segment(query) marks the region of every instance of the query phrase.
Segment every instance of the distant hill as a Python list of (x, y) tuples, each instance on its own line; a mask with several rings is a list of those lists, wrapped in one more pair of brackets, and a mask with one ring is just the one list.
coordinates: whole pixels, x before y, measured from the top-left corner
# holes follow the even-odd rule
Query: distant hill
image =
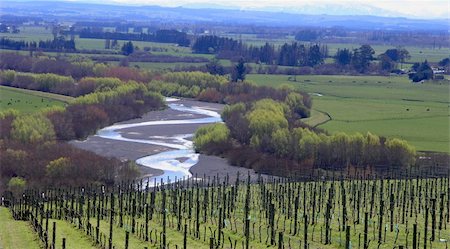
[[(310, 6), (305, 9), (291, 10), (298, 13), (288, 13), (283, 9), (271, 9), (271, 11), (230, 9), (226, 7), (211, 5), (207, 8), (194, 8), (202, 6), (196, 5), (185, 7), (138, 6), (103, 4), (58, 1), (54, 2), (44, 1), (35, 1), (31, 2), (21, 1), (2, 1), (0, 8), (1, 15), (20, 15), (30, 17), (41, 17), (51, 20), (70, 20), (75, 21), (101, 20), (130, 21), (178, 23), (194, 23), (205, 22), (231, 24), (247, 24), (271, 26), (299, 26), (322, 27), (341, 27), (354, 29), (373, 30), (403, 30), (410, 31), (414, 30), (443, 31), (447, 32), (450, 28), (449, 19), (433, 20), (423, 20), (398, 17), (383, 17), (372, 15), (322, 15), (298, 14), (302, 12), (310, 12), (315, 9)], [(381, 10), (374, 8), (364, 8), (360, 12), (370, 14), (379, 14)], [(335, 13), (345, 14), (345, 8), (339, 8), (335, 6)], [(396, 13), (385, 13), (390, 16)], [(317, 13), (320, 13), (320, 8), (317, 8)]]

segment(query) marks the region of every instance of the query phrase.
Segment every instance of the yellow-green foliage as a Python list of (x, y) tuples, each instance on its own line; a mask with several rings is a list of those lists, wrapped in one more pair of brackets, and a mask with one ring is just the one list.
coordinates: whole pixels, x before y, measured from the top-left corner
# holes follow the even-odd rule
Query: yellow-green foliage
[(13, 70), (7, 70), (5, 71), (0, 71), (0, 84), (4, 84), (9, 85), (13, 82), (16, 76), (16, 72)]
[(90, 75), (93, 70), (94, 66), (94, 62), (90, 60), (84, 60), (82, 61), (76, 61), (71, 63), (73, 68), (72, 70), (74, 70), (75, 69), (79, 75)]
[(222, 115), (221, 115), (223, 120), (226, 122), (232, 114), (233, 113), (241, 113), (241, 114), (245, 113), (246, 107), (244, 103), (241, 102), (236, 104), (230, 105), (226, 105), (223, 110)]
[(208, 73), (198, 72), (172, 72), (164, 75), (164, 79), (165, 81), (177, 83), (188, 87), (192, 87), (193, 85), (197, 85), (203, 88), (211, 87), (212, 88), (218, 88), (222, 85), (228, 82), (227, 78), (220, 76), (216, 75), (212, 75)]
[(108, 66), (102, 63), (99, 63), (95, 64), (93, 68), (93, 72), (95, 75), (100, 77), (103, 76), (108, 68)]
[(67, 172), (68, 168), (69, 168), (71, 163), (69, 158), (61, 157), (59, 158), (54, 160), (49, 162), (49, 163), (46, 167), (46, 175), (50, 178), (56, 179), (64, 177), (64, 176)]
[(310, 116), (310, 110), (307, 109), (304, 105), (303, 100), (303, 96), (300, 94), (295, 92), (291, 92), (286, 96), (285, 101), (284, 101), (286, 105), (288, 105), (292, 112), (297, 114), (301, 116), (301, 117), (305, 117)]
[(272, 134), (272, 145), (275, 150), (275, 154), (280, 157), (284, 157), (288, 155), (290, 151), (291, 147), (290, 134), (289, 130), (286, 128), (282, 128), (284, 129), (279, 129), (274, 131)]
[(0, 111), (0, 120), (10, 116), (12, 117), (16, 117), (20, 114), (19, 113), (17, 110), (13, 109), (6, 109), (8, 110)]
[(37, 90), (48, 92), (56, 92), (66, 94), (68, 94), (75, 83), (74, 79), (71, 77), (48, 73), (42, 74), (38, 74), (18, 72), (9, 70), (0, 72), (0, 84), (5, 85), (13, 86), (23, 88)]
[(395, 138), (394, 139), (390, 139), (386, 142), (386, 146), (388, 150), (388, 158), (390, 161), (391, 165), (398, 166), (405, 166), (409, 165), (414, 164), (415, 160), (416, 152), (415, 148), (410, 145), (404, 140), (403, 140)]
[(95, 91), (108, 91), (117, 87), (123, 84), (123, 83), (120, 79), (116, 78), (108, 77), (86, 77), (81, 80), (79, 84), (82, 84), (91, 83), (95, 85)]
[(47, 73), (45, 74), (33, 74), (33, 76), (37, 85), (39, 90), (46, 90), (53, 89), (58, 86), (64, 88), (64, 87), (68, 87), (74, 84), (74, 82), (73, 78), (65, 76), (56, 75), (56, 74)]
[(247, 118), (249, 122), (249, 127), (252, 134), (251, 141), (252, 146), (257, 147), (261, 146), (261, 139), (265, 136), (270, 135), (276, 130), (284, 128), (288, 128), (288, 122), (284, 115), (286, 108), (287, 107), (273, 100), (269, 99), (263, 99), (254, 103), (252, 110), (248, 113)]
[(230, 135), (230, 131), (224, 123), (215, 123), (217, 124), (212, 124), (201, 127), (196, 131), (194, 139), (194, 143), (196, 150), (200, 151), (205, 149), (205, 145), (207, 147), (212, 144), (217, 144), (219, 145), (224, 143), (228, 141)]
[(137, 83), (132, 81), (131, 81), (126, 84), (121, 85), (114, 89), (114, 90), (102, 92), (97, 92), (89, 94), (77, 98), (71, 103), (74, 104), (90, 104), (107, 103), (113, 101), (119, 96), (127, 94), (136, 91), (140, 91), (143, 93), (147, 92), (147, 91), (146, 87), (142, 84)]
[(24, 190), (26, 186), (26, 181), (24, 178), (20, 177), (13, 177), (9, 180), (8, 185), (8, 190), (12, 192), (16, 197), (22, 193), (23, 193)]
[(44, 114), (42, 115), (46, 115), (50, 113), (60, 112), (64, 112), (65, 111), (65, 107), (61, 106), (50, 106), (52, 107), (47, 107), (40, 110), (39, 109), (39, 113)]
[(296, 143), (298, 144), (297, 155), (298, 159), (303, 160), (314, 158), (315, 158), (317, 154), (318, 146), (321, 141), (320, 137), (315, 133), (308, 129), (302, 128), (296, 128), (294, 131), (295, 136), (293, 136), (297, 139)]
[(55, 134), (53, 126), (49, 119), (47, 119), (44, 115), (40, 114), (35, 114), (33, 115), (24, 115), (16, 117), (12, 124), (11, 137), (16, 140), (20, 141), (24, 143), (39, 143), (53, 140), (55, 138)]
[(193, 85), (189, 87), (188, 86), (177, 83), (166, 82), (158, 81), (151, 81), (147, 86), (150, 91), (155, 91), (160, 93), (165, 96), (174, 96), (185, 97), (194, 98), (198, 96), (201, 91), (200, 87), (196, 85)]

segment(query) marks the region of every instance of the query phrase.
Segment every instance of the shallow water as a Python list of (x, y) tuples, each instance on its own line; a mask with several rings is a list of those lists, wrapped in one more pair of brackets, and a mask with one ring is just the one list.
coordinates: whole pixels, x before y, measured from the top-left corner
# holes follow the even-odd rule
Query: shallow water
[(153, 126), (181, 124), (204, 124), (221, 122), (220, 114), (214, 111), (204, 109), (200, 107), (190, 106), (186, 106), (182, 104), (177, 104), (178, 99), (170, 98), (166, 98), (169, 108), (187, 114), (199, 114), (206, 117), (191, 119), (188, 118), (189, 115), (185, 115), (186, 119), (168, 120), (160, 120), (113, 125), (99, 130), (96, 135), (97, 136), (107, 139), (129, 142), (149, 144), (162, 146), (170, 148), (175, 150), (166, 151), (156, 154), (143, 157), (136, 160), (138, 164), (149, 167), (162, 170), (165, 172), (161, 175), (149, 178), (149, 186), (153, 186), (155, 182), (158, 184), (162, 182), (166, 183), (185, 178), (193, 177), (189, 169), (197, 163), (199, 159), (199, 154), (194, 152), (193, 142), (187, 139), (193, 136), (193, 134), (178, 134), (171, 136), (153, 136), (148, 139), (134, 139), (123, 137), (119, 130), (129, 128), (147, 126)]

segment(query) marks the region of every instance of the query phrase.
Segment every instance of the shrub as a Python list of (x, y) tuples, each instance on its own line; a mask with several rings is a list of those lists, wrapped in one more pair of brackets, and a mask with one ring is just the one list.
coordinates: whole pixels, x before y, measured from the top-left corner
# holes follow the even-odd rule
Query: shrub
[(17, 198), (24, 192), (26, 185), (26, 181), (24, 178), (18, 177), (14, 177), (10, 179), (8, 183), (8, 190), (12, 192), (15, 197)]
[(11, 138), (24, 143), (30, 143), (34, 144), (37, 143), (41, 143), (54, 140), (55, 134), (52, 124), (48, 118), (41, 114), (36, 114), (32, 115), (28, 115), (18, 116), (12, 123)]
[(202, 151), (208, 153), (223, 153), (229, 140), (230, 132), (226, 125), (222, 123), (218, 123), (216, 124), (212, 124), (201, 127), (196, 131), (194, 139), (194, 143), (196, 151)]

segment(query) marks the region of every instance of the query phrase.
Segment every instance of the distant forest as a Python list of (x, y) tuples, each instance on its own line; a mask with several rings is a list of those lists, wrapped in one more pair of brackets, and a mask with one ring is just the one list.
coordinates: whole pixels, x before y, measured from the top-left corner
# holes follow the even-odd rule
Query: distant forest
[(79, 32), (80, 39), (81, 38), (106, 39), (115, 40), (143, 41), (157, 42), (166, 43), (174, 43), (186, 47), (190, 45), (190, 41), (188, 38), (186, 33), (175, 30), (158, 30), (154, 33), (133, 33), (111, 32), (107, 32), (95, 31), (89, 28), (86, 28)]

